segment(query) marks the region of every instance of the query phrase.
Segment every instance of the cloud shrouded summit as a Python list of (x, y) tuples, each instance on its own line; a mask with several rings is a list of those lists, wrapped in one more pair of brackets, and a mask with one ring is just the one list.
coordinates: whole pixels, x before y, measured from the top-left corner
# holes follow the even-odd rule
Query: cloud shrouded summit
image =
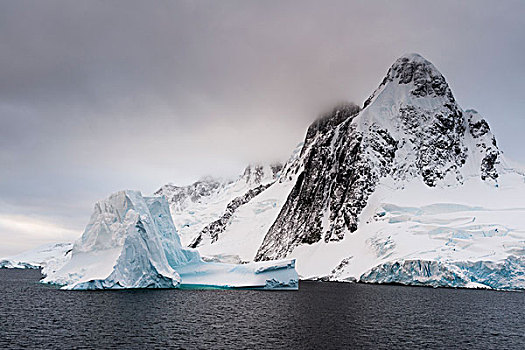
[(414, 1), (365, 3), (341, 1), (271, 2), (232, 1), (216, 2), (85, 2), (49, 1), (42, 3), (21, 1), (0, 3), (0, 206), (0, 256), (50, 241), (75, 239), (80, 233), (95, 201), (118, 189), (141, 189), (147, 194), (166, 182), (185, 184), (207, 174), (230, 176), (240, 173), (248, 162), (284, 160), (319, 113), (342, 100), (362, 104), (392, 61), (404, 53), (416, 51), (437, 64), (454, 89), (454, 95), (462, 106), (476, 108), (491, 121), (491, 127), (499, 137), (499, 144), (509, 157), (523, 161), (520, 132), (525, 126), (521, 88), (525, 70), (521, 62), (524, 52), (524, 6), (522, 2), (443, 2), (433, 4)]

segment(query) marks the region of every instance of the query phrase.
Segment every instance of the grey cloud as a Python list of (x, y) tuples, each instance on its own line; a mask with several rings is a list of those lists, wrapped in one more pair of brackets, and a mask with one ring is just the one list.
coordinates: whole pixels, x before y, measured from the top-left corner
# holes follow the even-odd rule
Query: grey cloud
[[(525, 3), (518, 1), (373, 1), (55, 1), (0, 1), (0, 213), (42, 216), (65, 227), (81, 230), (89, 215), (93, 202), (120, 188), (142, 188), (148, 194), (165, 182), (188, 183), (203, 175), (234, 176), (250, 161), (285, 160), (319, 112), (342, 99), (361, 103), (376, 88), (394, 59), (407, 52), (419, 52), (431, 61), (445, 74), (461, 106), (479, 110), (490, 122), (506, 155), (525, 163), (520, 134), (525, 128), (525, 103), (521, 87), (524, 76)], [(0, 239), (16, 240), (15, 232), (0, 232)]]

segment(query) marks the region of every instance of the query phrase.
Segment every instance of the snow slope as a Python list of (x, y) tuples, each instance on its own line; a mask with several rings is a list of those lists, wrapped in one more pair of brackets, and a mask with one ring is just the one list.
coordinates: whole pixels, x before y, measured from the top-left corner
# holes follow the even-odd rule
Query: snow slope
[[(525, 188), (522, 177), (510, 174), (502, 176), (499, 187), (492, 186), (478, 179), (471, 179), (461, 186), (444, 188), (431, 188), (418, 180), (408, 183), (402, 191), (382, 183), (370, 199), (370, 203), (363, 212), (359, 229), (338, 242), (323, 242), (297, 247), (289, 257), (297, 258), (299, 274), (306, 278), (321, 278), (340, 281), (391, 282), (439, 286), (509, 288), (525, 288), (523, 275), (525, 264), (525, 227), (522, 218), (525, 213), (523, 202)], [(475, 271), (476, 266), (488, 264), (504, 264), (510, 260), (515, 262), (510, 271), (495, 269), (496, 282), (482, 281), (482, 271)], [(440, 267), (436, 270), (418, 270), (426, 262)], [(444, 270), (451, 278), (442, 280)], [(404, 274), (397, 271), (399, 265), (403, 266)], [(461, 265), (462, 273), (457, 267)]]
[[(214, 240), (205, 240), (197, 247), (200, 253), (208, 260), (235, 263), (239, 263), (253, 261), (258, 250), (261, 245), (265, 235), (279, 214), (289, 194), (293, 187), (298, 174), (302, 168), (302, 162), (300, 157), (301, 151), (304, 147), (303, 142), (295, 148), (286, 164), (279, 168), (279, 172), (273, 172), (273, 178), (267, 177), (268, 181), (263, 185), (267, 186), (265, 190), (238, 208), (231, 216), (221, 232), (220, 236)], [(200, 212), (196, 210), (195, 215), (200, 216)], [(243, 182), (244, 174), (239, 181)]]
[[(174, 223), (178, 231), (184, 246), (210, 244), (214, 235), (216, 240), (222, 230), (221, 226), (228, 226), (231, 217), (238, 208), (242, 206), (261, 193), (276, 180), (282, 167), (279, 163), (270, 165), (249, 165), (238, 179), (234, 181), (223, 181), (208, 177), (187, 186), (182, 187), (171, 184), (164, 185), (153, 194), (157, 196), (165, 196), (169, 203)], [(223, 221), (219, 224), (209, 226), (217, 221)], [(249, 191), (253, 191), (252, 195), (247, 195)]]
[(293, 186), (293, 182), (288, 181), (284, 182), (277, 182), (247, 204), (240, 208), (231, 221), (230, 225), (226, 228), (217, 241), (208, 243), (198, 247), (200, 253), (204, 256), (219, 261), (240, 263), (243, 262), (253, 261), (258, 250), (261, 245), (265, 235), (276, 218), (286, 199), (287, 195)]
[(56, 271), (49, 271), (43, 282), (61, 285), (66, 289), (95, 289), (205, 287), (228, 288), (298, 289), (298, 277), (292, 260), (235, 265), (220, 263), (204, 262), (196, 250), (183, 248), (178, 235), (173, 224), (167, 201), (164, 197), (143, 197), (139, 191), (121, 191), (96, 204), (94, 212), (81, 238), (74, 244), (69, 261)]

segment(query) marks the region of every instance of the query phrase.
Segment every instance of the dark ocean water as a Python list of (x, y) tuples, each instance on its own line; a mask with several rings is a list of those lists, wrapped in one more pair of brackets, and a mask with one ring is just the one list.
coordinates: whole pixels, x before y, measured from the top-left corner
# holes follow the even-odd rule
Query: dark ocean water
[(205, 291), (183, 290), (144, 290), (88, 292), (63, 291), (38, 283), (41, 274), (35, 270), (0, 270), (0, 349), (154, 349), (158, 348), (211, 349), (344, 349), (359, 348), (382, 349), (442, 348), (447, 349), (525, 349), (525, 293), (353, 284), (302, 282), (298, 292), (287, 292), (211, 290)]

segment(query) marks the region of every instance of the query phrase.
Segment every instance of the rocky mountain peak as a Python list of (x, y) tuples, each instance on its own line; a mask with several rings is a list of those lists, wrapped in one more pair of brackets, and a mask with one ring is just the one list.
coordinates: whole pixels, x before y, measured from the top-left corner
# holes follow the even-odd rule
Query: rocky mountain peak
[(409, 93), (415, 97), (433, 97), (440, 96), (445, 97), (453, 103), (455, 102), (453, 95), (444, 77), (436, 67), (432, 63), (416, 53), (406, 54), (397, 59), (388, 71), (386, 76), (383, 80), (379, 87), (364, 103), (364, 107), (367, 107), (382, 89), (389, 83), (404, 85), (411, 84), (412, 88)]
[(347, 232), (357, 231), (359, 224), (359, 216), (368, 203), (369, 198), (383, 179), (388, 179), (401, 188), (410, 181), (420, 180), (429, 187), (452, 186), (462, 185), (466, 177), (477, 177), (483, 180), (496, 180), (498, 176), (497, 165), (499, 152), (487, 123), (474, 112), (464, 113), (457, 104), (445, 79), (432, 63), (417, 54), (409, 54), (401, 57), (394, 62), (382, 83), (364, 104), (363, 110), (336, 107), (333, 111), (312, 124), (307, 133), (298, 165), (294, 167), (297, 177), (288, 198), (276, 220), (268, 232), (257, 254), (256, 259), (269, 260), (286, 256), (298, 245), (342, 240)]
[(410, 92), (415, 96), (421, 97), (430, 96), (439, 96), (452, 95), (451, 91), (444, 77), (433, 64), (418, 54), (407, 54), (396, 60), (387, 73), (387, 80), (401, 84), (407, 84), (412, 83), (415, 88)]
[[(361, 132), (364, 138), (370, 140), (377, 139), (377, 131), (390, 136), (397, 142), (396, 155), (388, 172), (394, 179), (404, 181), (418, 176), (429, 186), (436, 186), (444, 184), (462, 183), (465, 176), (465, 166), (473, 157), (480, 143), (474, 144), (469, 137), (469, 131), (476, 133), (475, 128), (480, 128), (480, 133), (488, 129), (488, 124), (470, 125), (468, 121), (470, 114), (463, 112), (456, 102), (444, 77), (433, 64), (418, 54), (408, 54), (397, 59), (388, 71), (387, 75), (381, 84), (365, 103), (366, 107), (355, 120), (357, 130)], [(490, 176), (480, 176), (484, 179), (489, 177), (495, 180), (495, 173)], [(495, 164), (496, 160), (491, 158), (490, 164)], [(479, 175), (480, 167), (478, 163), (477, 170)]]

